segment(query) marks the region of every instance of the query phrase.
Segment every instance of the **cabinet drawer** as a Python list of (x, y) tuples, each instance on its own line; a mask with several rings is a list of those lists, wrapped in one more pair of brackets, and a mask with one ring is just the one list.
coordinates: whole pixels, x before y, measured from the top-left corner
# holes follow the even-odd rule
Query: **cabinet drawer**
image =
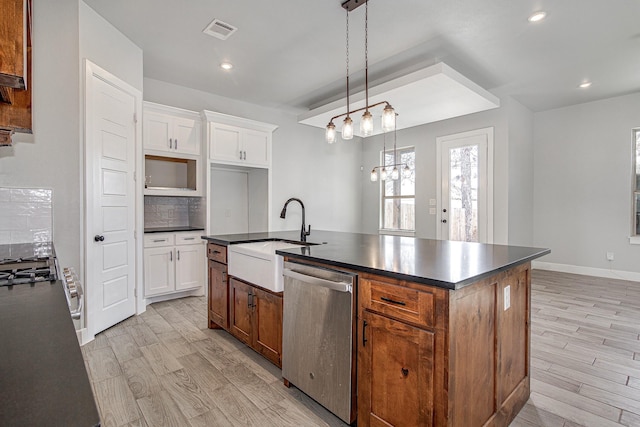
[(198, 244), (202, 242), (200, 237), (200, 233), (176, 233), (175, 236), (175, 245), (189, 245)]
[(174, 245), (175, 240), (174, 239), (174, 234), (170, 233), (153, 233), (144, 235), (144, 246), (145, 248), (166, 246), (170, 246)]
[(214, 243), (209, 243), (207, 253), (208, 258), (218, 262), (226, 264), (227, 262), (227, 250), (226, 246), (213, 244)]
[(434, 295), (428, 292), (420, 291), (375, 280), (361, 279), (359, 284), (360, 288), (360, 301), (364, 308), (372, 311), (384, 314), (397, 319), (404, 320), (417, 324), (429, 327), (435, 326), (435, 306)]

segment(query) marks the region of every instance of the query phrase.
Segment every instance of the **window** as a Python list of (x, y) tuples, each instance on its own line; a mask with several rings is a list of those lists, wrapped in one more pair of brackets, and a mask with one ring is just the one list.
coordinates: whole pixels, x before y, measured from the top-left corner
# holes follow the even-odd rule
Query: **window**
[(634, 166), (633, 195), (633, 231), (632, 235), (640, 237), (640, 128), (633, 131), (633, 158)]
[[(415, 147), (408, 147), (395, 150), (397, 158), (394, 158), (394, 150), (387, 151), (383, 154), (384, 164), (388, 175), (386, 180), (381, 180), (381, 231), (406, 232), (413, 233), (415, 229)], [(400, 174), (397, 180), (390, 179), (395, 164)], [(405, 166), (409, 167), (405, 171)]]

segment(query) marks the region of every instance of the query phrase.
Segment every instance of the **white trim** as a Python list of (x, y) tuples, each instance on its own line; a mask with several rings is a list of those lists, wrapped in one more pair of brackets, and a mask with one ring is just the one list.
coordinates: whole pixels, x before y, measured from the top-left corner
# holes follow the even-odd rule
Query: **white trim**
[(486, 136), (487, 145), (486, 198), (486, 210), (487, 220), (486, 241), (481, 243), (493, 243), (494, 237), (494, 127), (483, 128), (444, 136), (436, 137), (436, 198), (437, 202), (436, 215), (436, 238), (440, 240), (443, 238), (442, 233), (442, 206), (443, 202), (442, 197), (444, 183), (442, 179), (442, 147), (444, 143), (455, 140), (477, 136)]
[(630, 236), (629, 239), (629, 243), (633, 245), (640, 245), (640, 236)]
[(581, 266), (563, 264), (537, 261), (532, 261), (532, 268), (536, 269), (560, 272), (599, 277), (613, 279), (635, 281), (640, 282), (640, 273), (618, 270), (605, 269)]

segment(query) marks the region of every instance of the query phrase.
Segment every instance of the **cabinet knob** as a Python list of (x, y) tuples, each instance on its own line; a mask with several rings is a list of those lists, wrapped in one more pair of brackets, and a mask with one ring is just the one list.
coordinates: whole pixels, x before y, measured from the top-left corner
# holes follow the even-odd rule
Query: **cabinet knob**
[(442, 219), (442, 223), (447, 223), (447, 220), (446, 219)]
[(402, 375), (405, 377), (407, 377), (409, 372), (409, 370), (405, 368), (401, 368)]

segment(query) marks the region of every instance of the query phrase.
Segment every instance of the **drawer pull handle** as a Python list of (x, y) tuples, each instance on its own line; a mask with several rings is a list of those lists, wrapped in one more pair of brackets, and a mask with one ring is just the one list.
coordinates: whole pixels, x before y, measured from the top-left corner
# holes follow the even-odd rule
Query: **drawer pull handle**
[(406, 306), (406, 303), (401, 301), (397, 301), (389, 298), (383, 297), (379, 298), (383, 301), (393, 304), (404, 306)]
[(221, 252), (217, 250), (213, 250), (212, 253), (215, 254), (220, 254)]
[(167, 240), (165, 239), (154, 239), (153, 242), (164, 242)]
[(409, 370), (405, 368), (401, 368), (402, 375), (405, 377), (407, 377), (409, 373)]
[(183, 238), (183, 240), (195, 240), (195, 238), (194, 237), (191, 237), (187, 238)]
[(366, 338), (366, 328), (368, 325), (367, 321), (363, 321), (362, 338), (362, 343), (363, 347), (365, 346), (367, 341), (368, 341)]

